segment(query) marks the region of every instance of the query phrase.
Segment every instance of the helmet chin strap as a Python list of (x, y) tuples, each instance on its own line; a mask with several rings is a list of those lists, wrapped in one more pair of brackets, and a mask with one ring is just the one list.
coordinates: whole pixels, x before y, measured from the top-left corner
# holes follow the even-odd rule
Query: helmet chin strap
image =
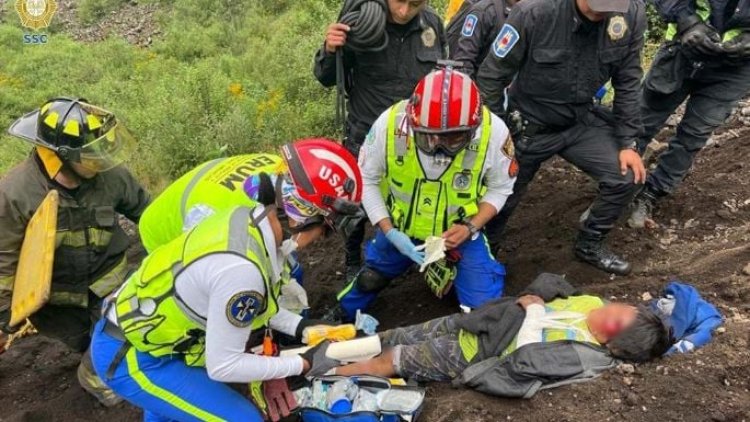
[(64, 165), (63, 161), (60, 158), (54, 151), (48, 148), (40, 146), (36, 146), (36, 151), (39, 158), (42, 163), (47, 174), (50, 179), (54, 179), (62, 169)]

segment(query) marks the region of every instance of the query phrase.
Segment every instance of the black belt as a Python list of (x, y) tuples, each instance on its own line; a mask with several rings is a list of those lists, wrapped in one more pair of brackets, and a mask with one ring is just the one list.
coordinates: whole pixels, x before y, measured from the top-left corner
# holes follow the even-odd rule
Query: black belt
[(120, 327), (112, 323), (105, 315), (105, 323), (103, 331), (110, 336), (120, 341), (128, 342), (124, 335)]
[(104, 333), (118, 340), (123, 342), (123, 344), (118, 350), (112, 361), (108, 367), (106, 374), (106, 380), (110, 380), (112, 379), (117, 368), (131, 347), (131, 345), (127, 340), (122, 331), (121, 328), (113, 323), (105, 317)]

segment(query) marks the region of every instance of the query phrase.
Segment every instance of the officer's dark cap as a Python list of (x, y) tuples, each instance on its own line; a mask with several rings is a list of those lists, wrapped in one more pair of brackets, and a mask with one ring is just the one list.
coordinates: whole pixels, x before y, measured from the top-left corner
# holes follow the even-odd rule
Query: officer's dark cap
[(630, 4), (630, 0), (588, 0), (588, 4), (591, 9), (595, 12), (602, 13), (625, 13), (628, 11)]

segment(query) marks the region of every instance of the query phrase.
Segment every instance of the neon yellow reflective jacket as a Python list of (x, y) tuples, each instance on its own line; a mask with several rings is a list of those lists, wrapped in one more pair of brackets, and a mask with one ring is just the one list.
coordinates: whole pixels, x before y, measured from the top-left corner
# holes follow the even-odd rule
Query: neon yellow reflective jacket
[(431, 235), (441, 235), (453, 222), (475, 215), (478, 211), (478, 203), (484, 190), (481, 175), (486, 157), (491, 131), (491, 115), (487, 108), (483, 108), (481, 136), (472, 140), (468, 147), (459, 153), (438, 180), (428, 180), (419, 161), (418, 153), (412, 137), (396, 132), (405, 115), (406, 100), (391, 107), (388, 121), (386, 145), (387, 168), (381, 186), (394, 226), (413, 238), (424, 240)]
[[(709, 20), (711, 12), (710, 7), (706, 0), (696, 0), (696, 14), (705, 22)], [(721, 34), (722, 42), (726, 42), (738, 36), (742, 31), (739, 29), (731, 29)], [(665, 35), (666, 41), (672, 41), (677, 33), (677, 23), (669, 23)]]
[[(592, 335), (583, 335), (589, 331), (585, 318), (588, 313), (605, 305), (600, 297), (586, 295), (564, 297), (545, 303), (545, 312), (566, 311), (582, 314), (584, 319), (564, 321), (571, 324), (568, 329), (556, 328), (543, 328), (542, 343), (564, 340), (571, 340), (598, 344)], [(459, 333), (459, 345), (466, 360), (470, 362), (479, 353), (479, 340), (477, 335), (462, 329)], [(517, 350), (517, 333), (512, 341), (501, 354), (501, 358), (507, 356)]]
[(272, 154), (248, 154), (213, 160), (202, 164), (181, 177), (166, 188), (145, 210), (139, 221), (139, 230), (144, 247), (150, 252), (182, 234), (186, 215), (194, 205), (201, 204), (216, 212), (236, 206), (253, 206), (257, 203), (245, 194), (243, 187), (245, 180), (250, 176), (265, 172), (270, 175), (285, 172), (282, 157)]
[(139, 351), (158, 357), (177, 354), (183, 355), (186, 363), (192, 366), (205, 366), (205, 319), (191, 311), (175, 294), (175, 278), (187, 267), (201, 258), (216, 253), (232, 253), (246, 258), (258, 268), (263, 278), (266, 290), (264, 308), (253, 319), (251, 329), (256, 330), (267, 325), (271, 317), (277, 313), (278, 283), (272, 283), (272, 267), (262, 233), (253, 223), (251, 219), (253, 208), (245, 207), (236, 207), (207, 218), (191, 230), (156, 250), (145, 259), (140, 267), (128, 280), (116, 298), (115, 304), (118, 323), (129, 343)]

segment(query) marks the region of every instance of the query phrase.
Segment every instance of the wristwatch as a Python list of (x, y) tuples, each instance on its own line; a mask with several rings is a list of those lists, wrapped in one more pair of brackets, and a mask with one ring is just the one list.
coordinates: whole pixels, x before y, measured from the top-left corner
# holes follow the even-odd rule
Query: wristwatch
[(471, 239), (475, 239), (478, 234), (479, 230), (479, 229), (468, 220), (464, 220), (459, 223), (460, 224), (464, 225), (469, 228)]
[(635, 140), (632, 140), (632, 141), (622, 147), (621, 146), (621, 150), (631, 149), (632, 150), (638, 152), (638, 148), (637, 143)]

